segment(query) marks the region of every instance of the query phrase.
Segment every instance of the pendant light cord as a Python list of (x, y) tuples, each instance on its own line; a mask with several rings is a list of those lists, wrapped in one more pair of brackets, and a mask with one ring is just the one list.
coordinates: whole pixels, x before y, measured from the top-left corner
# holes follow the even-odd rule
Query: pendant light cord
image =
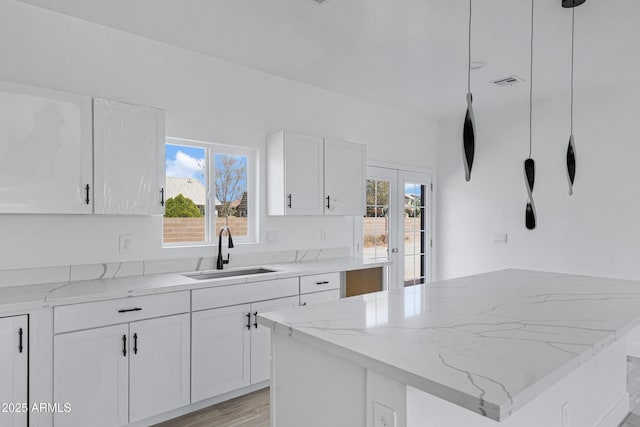
[(529, 114), (529, 159), (532, 155), (532, 121), (533, 99), (533, 63), (534, 41), (534, 0), (531, 0), (531, 29), (530, 52), (530, 94), (529, 105), (530, 109)]
[(574, 56), (575, 34), (575, 6), (572, 10), (572, 32), (571, 55), (571, 112), (571, 116), (570, 120), (571, 126), (571, 135), (573, 135), (574, 108)]
[(468, 38), (468, 93), (471, 93), (471, 86), (470, 82), (471, 80), (471, 40), (472, 18), (472, 0), (469, 0), (469, 15)]

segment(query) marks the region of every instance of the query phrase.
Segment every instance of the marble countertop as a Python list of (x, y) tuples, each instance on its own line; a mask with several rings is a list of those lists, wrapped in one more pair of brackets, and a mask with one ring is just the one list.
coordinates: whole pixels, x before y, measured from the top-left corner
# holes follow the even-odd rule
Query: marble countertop
[[(274, 270), (274, 272), (248, 276), (239, 276), (206, 280), (198, 280), (184, 276), (190, 272), (178, 273), (169, 273), (78, 281), (35, 285), (25, 285), (0, 288), (0, 314), (62, 305), (160, 293), (173, 292), (218, 286), (223, 286), (315, 274), (371, 268), (387, 265), (388, 261), (371, 261), (346, 257), (276, 264), (265, 264), (258, 266)], [(243, 270), (251, 267), (228, 268), (223, 271)]]
[(260, 314), (259, 323), (357, 363), (500, 422), (550, 387), (602, 349), (625, 335), (640, 323), (640, 282), (521, 270), (505, 270), (423, 285), (381, 292), (290, 310)]

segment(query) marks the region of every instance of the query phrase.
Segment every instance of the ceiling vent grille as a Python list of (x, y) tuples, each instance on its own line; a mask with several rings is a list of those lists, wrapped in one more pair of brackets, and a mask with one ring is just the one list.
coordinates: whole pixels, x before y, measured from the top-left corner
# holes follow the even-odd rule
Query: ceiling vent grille
[(490, 82), (497, 86), (501, 87), (510, 86), (520, 83), (524, 82), (524, 79), (514, 75), (513, 75), (506, 77), (492, 81)]

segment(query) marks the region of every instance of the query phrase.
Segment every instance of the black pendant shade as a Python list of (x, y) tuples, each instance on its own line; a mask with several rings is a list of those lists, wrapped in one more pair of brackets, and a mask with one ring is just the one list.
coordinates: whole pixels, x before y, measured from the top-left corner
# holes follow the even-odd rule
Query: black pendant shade
[(561, 0), (562, 2), (562, 7), (565, 8), (571, 8), (579, 6), (583, 4), (587, 0)]
[(573, 195), (573, 184), (575, 179), (576, 167), (575, 147), (573, 134), (571, 134), (569, 140), (566, 157), (567, 173), (569, 184), (569, 195)]
[(535, 161), (531, 158), (525, 159), (524, 166), (525, 182), (527, 187), (528, 197), (528, 201), (526, 206), (525, 217), (525, 223), (527, 229), (532, 230), (536, 228), (536, 221), (537, 223), (535, 207), (532, 194), (533, 190), (535, 181)]
[(470, 182), (475, 150), (475, 119), (472, 104), (472, 93), (467, 93), (467, 109), (464, 122), (463, 133), (463, 157), (465, 173), (465, 180)]

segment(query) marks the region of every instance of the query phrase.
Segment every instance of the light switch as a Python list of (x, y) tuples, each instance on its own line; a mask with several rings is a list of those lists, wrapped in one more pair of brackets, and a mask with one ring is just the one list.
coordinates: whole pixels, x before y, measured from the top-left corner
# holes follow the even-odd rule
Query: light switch
[(379, 402), (373, 402), (373, 409), (374, 427), (396, 427), (396, 412), (391, 408)]

